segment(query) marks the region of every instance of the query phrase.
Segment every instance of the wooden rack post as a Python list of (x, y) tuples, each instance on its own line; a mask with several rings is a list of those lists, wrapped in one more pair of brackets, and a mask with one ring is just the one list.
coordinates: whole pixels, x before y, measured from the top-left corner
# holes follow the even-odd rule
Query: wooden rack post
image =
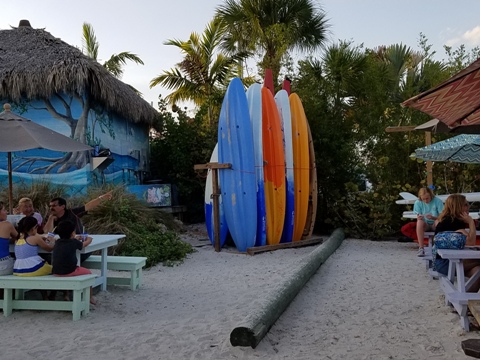
[(200, 164), (194, 165), (194, 170), (206, 170), (211, 169), (212, 173), (212, 196), (213, 202), (214, 234), (214, 247), (216, 252), (221, 252), (220, 239), (220, 225), (219, 202), (219, 197), (221, 194), (221, 190), (219, 186), (218, 179), (218, 169), (227, 169), (231, 168), (231, 164), (220, 164), (217, 162), (210, 162), (212, 163)]

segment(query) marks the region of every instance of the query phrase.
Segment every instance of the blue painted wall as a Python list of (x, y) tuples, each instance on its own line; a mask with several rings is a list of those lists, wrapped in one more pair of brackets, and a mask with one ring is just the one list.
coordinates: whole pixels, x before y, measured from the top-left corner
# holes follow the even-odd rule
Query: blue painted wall
[[(76, 165), (65, 167), (65, 161), (61, 159), (67, 154), (44, 149), (37, 149), (12, 153), (13, 183), (22, 182), (28, 184), (38, 181), (47, 181), (60, 185), (67, 185), (70, 189), (70, 193), (84, 193), (88, 186), (99, 185), (106, 182), (115, 184), (136, 185), (140, 183), (143, 171), (148, 171), (149, 144), (148, 137), (148, 126), (144, 124), (136, 124), (116, 115), (109, 115), (101, 108), (89, 109), (87, 121), (81, 118), (85, 101), (61, 93), (61, 101), (59, 96), (54, 96), (50, 99), (48, 104), (41, 100), (11, 104), (13, 112), (62, 134), (71, 137), (75, 134), (80, 136), (86, 144), (93, 146), (97, 145), (110, 150), (115, 161), (102, 171), (96, 170), (92, 172), (89, 158), (81, 159)], [(7, 153), (0, 152), (0, 184), (8, 187), (7, 158)], [(2, 100), (2, 105), (8, 101)]]

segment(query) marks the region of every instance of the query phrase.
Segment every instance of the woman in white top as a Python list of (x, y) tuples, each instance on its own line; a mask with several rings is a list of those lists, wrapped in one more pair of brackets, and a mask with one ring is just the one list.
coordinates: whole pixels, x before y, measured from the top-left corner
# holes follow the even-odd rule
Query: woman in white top
[(17, 214), (22, 214), (26, 216), (31, 216), (35, 218), (37, 220), (38, 226), (37, 232), (40, 234), (44, 233), (43, 232), (43, 219), (40, 213), (36, 212), (35, 211), (32, 200), (30, 198), (24, 197), (19, 200), (18, 206), (14, 209), (14, 213)]

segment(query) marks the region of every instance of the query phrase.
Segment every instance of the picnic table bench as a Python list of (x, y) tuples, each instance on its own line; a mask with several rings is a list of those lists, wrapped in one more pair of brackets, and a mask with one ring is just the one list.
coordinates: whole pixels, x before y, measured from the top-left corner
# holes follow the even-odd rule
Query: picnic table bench
[(468, 301), (476, 300), (480, 300), (480, 294), (476, 292), (470, 292), (473, 284), (477, 281), (480, 276), (480, 271), (477, 272), (466, 281), (464, 273), (463, 261), (469, 259), (480, 259), (480, 250), (473, 250), (477, 247), (466, 247), (462, 250), (444, 249), (439, 249), (438, 254), (444, 259), (449, 259), (449, 266), (448, 275), (441, 278), (441, 287), (445, 295), (445, 301), (446, 305), (451, 304), (456, 310), (460, 317), (461, 326), (467, 331), (469, 331), (469, 323), (467, 313)]
[[(72, 312), (74, 321), (79, 320), (81, 316), (89, 313), (90, 307), (90, 287), (94, 285), (96, 276), (92, 274), (70, 277), (57, 277), (53, 275), (49, 275), (32, 277), (24, 277), (12, 275), (6, 275), (0, 276), (0, 288), (4, 290), (4, 298), (0, 302), (5, 317), (11, 315), (13, 310), (49, 310), (68, 311)], [(74, 293), (72, 301), (27, 300), (24, 295), (27, 290), (48, 290), (46, 289), (59, 290), (70, 290)], [(15, 290), (15, 298), (13, 295), (13, 290)]]
[[(107, 270), (128, 271), (131, 273), (129, 278), (107, 275), (107, 285), (125, 285), (130, 286), (131, 290), (135, 291), (141, 286), (143, 277), (142, 269), (146, 264), (147, 257), (119, 256), (107, 256)], [(82, 263), (82, 266), (91, 269), (101, 269), (101, 256), (92, 255)]]

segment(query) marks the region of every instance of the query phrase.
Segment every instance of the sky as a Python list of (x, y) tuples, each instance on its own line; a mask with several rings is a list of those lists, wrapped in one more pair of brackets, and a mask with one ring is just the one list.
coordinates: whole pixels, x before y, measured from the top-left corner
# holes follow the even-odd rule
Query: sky
[[(42, 28), (73, 46), (82, 47), (82, 23), (87, 22), (92, 25), (99, 43), (99, 59), (102, 63), (112, 55), (124, 51), (135, 53), (144, 61), (145, 65), (128, 64), (122, 80), (142, 92), (145, 99), (156, 108), (159, 94), (165, 97), (170, 91), (159, 86), (150, 89), (149, 84), (152, 79), (175, 66), (183, 58), (177, 47), (164, 45), (165, 41), (172, 39), (187, 40), (192, 32), (202, 33), (206, 25), (213, 17), (216, 8), (224, 0), (84, 0), (80, 1), (50, 0), (0, 0), (0, 30), (16, 27), (21, 19), (28, 19), (33, 28)], [(313, 0), (325, 11), (329, 26), (329, 44), (347, 39), (358, 45), (363, 43), (365, 47), (374, 48), (380, 45), (403, 43), (418, 51), (419, 33), (425, 34), (440, 60), (447, 58), (442, 45), (448, 45), (455, 48), (463, 44), (469, 49), (480, 45), (480, 0), (401, 0)]]

